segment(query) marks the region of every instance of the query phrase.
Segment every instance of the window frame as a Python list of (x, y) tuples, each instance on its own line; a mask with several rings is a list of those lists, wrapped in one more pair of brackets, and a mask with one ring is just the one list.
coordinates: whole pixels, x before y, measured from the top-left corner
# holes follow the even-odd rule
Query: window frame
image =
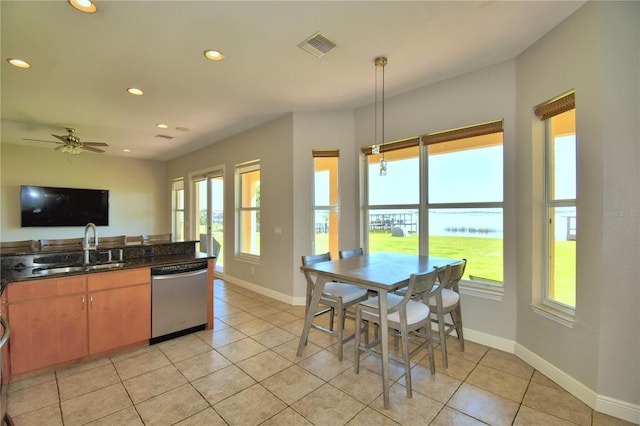
[[(331, 254), (333, 258), (337, 258), (339, 253), (340, 210), (340, 184), (339, 161), (339, 150), (324, 151), (312, 150), (313, 164), (313, 185), (312, 192), (313, 214), (313, 230), (312, 253), (317, 254), (322, 254), (317, 251), (317, 244), (316, 237), (318, 232), (316, 220), (318, 211), (328, 211), (331, 216), (332, 211), (336, 217), (335, 219), (329, 218), (327, 234), (328, 242), (328, 250)], [(330, 158), (335, 159), (335, 164), (333, 168), (327, 168), (330, 174), (334, 169), (336, 176), (330, 176), (329, 200), (329, 204), (325, 205), (316, 204), (316, 178), (318, 159), (325, 159)], [(332, 182), (335, 182), (335, 194), (332, 192), (334, 188)], [(335, 203), (332, 203), (332, 199), (335, 199)]]
[[(172, 235), (179, 240), (184, 239), (186, 229), (185, 210), (185, 186), (184, 188), (185, 180), (183, 177), (173, 179), (172, 184), (171, 198), (172, 208), (171, 221), (172, 225)], [(181, 212), (182, 220), (180, 224), (179, 216)], [(182, 207), (179, 206), (180, 199), (182, 202)]]
[[(235, 239), (234, 250), (236, 258), (251, 263), (258, 264), (260, 259), (260, 231), (260, 198), (257, 198), (257, 202), (255, 206), (248, 206), (243, 204), (244, 197), (243, 188), (243, 175), (257, 171), (259, 173), (258, 184), (258, 189), (260, 185), (261, 169), (260, 159), (247, 162), (235, 165), (235, 187), (234, 191), (236, 200), (235, 229)], [(245, 213), (256, 213), (256, 228), (255, 233), (258, 239), (257, 243), (253, 241), (251, 245), (256, 247), (257, 253), (243, 251), (244, 226), (243, 217)], [(250, 237), (251, 241), (254, 236)]]

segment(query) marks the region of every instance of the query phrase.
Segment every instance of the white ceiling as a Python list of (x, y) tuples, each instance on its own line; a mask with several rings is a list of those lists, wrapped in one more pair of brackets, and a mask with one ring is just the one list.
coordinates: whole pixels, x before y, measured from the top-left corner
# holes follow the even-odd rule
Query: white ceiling
[[(107, 142), (106, 154), (85, 153), (81, 155), (111, 155), (160, 160), (168, 160), (211, 144), (289, 112), (352, 109), (373, 103), (374, 94), (375, 56), (387, 55), (389, 63), (385, 69), (386, 93), (388, 97), (513, 58), (579, 8), (585, 1), (469, 1), (374, 1), (97, 1), (98, 13), (82, 14), (64, 1), (1, 1), (1, 89), (2, 143), (36, 146), (49, 150), (57, 145), (26, 141), (22, 138), (56, 140), (50, 134), (65, 135), (65, 127), (75, 127), (81, 140)], [(338, 46), (320, 59), (300, 49), (296, 45), (318, 31), (337, 42)], [(219, 49), (227, 56), (224, 62), (211, 62), (202, 55), (206, 49)], [(14, 56), (26, 60), (33, 66), (27, 70), (12, 67), (5, 60)], [(146, 92), (141, 98), (127, 94), (127, 87), (139, 87)], [(167, 123), (170, 129), (157, 129), (156, 123)], [(170, 139), (156, 137), (160, 134), (174, 137)], [(187, 133), (174, 128), (187, 127)]]

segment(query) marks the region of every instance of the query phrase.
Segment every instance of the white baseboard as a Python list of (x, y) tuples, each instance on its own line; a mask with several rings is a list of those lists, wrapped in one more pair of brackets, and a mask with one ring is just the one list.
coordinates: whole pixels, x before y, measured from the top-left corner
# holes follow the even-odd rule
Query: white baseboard
[(514, 354), (590, 407), (596, 411), (634, 423), (640, 424), (640, 405), (619, 400), (598, 394), (571, 376), (520, 344), (513, 341), (470, 329), (464, 328), (465, 339), (497, 349)]
[(295, 297), (266, 288), (225, 274), (223, 280), (238, 286), (285, 303), (297, 306), (304, 306), (306, 301), (306, 296), (299, 297)]

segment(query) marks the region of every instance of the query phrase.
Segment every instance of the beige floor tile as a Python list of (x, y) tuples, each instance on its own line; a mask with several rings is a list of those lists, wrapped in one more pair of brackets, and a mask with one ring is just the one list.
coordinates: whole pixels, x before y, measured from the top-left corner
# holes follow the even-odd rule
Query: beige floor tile
[(229, 425), (256, 425), (261, 423), (287, 408), (286, 404), (272, 394), (259, 384), (256, 384), (218, 403), (213, 407)]
[(273, 327), (269, 329), (253, 335), (251, 336), (252, 338), (268, 348), (272, 348), (279, 345), (291, 340), (299, 341), (298, 337), (280, 328), (276, 327)]
[(102, 418), (132, 406), (132, 403), (127, 394), (123, 385), (119, 383), (114, 385), (104, 388), (67, 400), (61, 402), (61, 407), (62, 415), (65, 426), (80, 425)]
[(261, 352), (268, 350), (269, 349), (251, 338), (245, 338), (218, 348), (216, 350), (232, 362), (236, 363), (253, 356)]
[(227, 424), (210, 406), (204, 410), (197, 413), (177, 423), (176, 426), (200, 426), (204, 425), (211, 426), (227, 426)]
[(592, 421), (592, 410), (579, 400), (567, 392), (563, 390), (534, 383), (530, 384), (522, 402), (526, 406), (536, 409), (580, 425), (591, 425)]
[(210, 350), (177, 363), (175, 365), (185, 377), (188, 381), (193, 381), (230, 365), (232, 363), (215, 350)]
[(222, 321), (218, 318), (214, 316), (213, 326), (213, 330), (216, 331), (217, 331), (230, 327), (230, 326)]
[(80, 373), (95, 369), (99, 367), (103, 367), (106, 365), (112, 365), (110, 358), (101, 358), (93, 361), (80, 364), (59, 370), (55, 374), (58, 379), (74, 375)]
[[(302, 334), (304, 323), (304, 319), (298, 318), (296, 316), (296, 319), (278, 324), (277, 325), (281, 328), (297, 336), (301, 336)], [(264, 318), (265, 320), (270, 321), (268, 318)]]
[(337, 343), (337, 336), (328, 333), (317, 329), (312, 328), (309, 333), (308, 341), (324, 348), (326, 348), (332, 345)]
[(319, 425), (344, 425), (356, 415), (364, 409), (365, 405), (343, 392), (327, 383), (292, 405), (292, 408), (314, 424)]
[[(412, 378), (412, 388), (414, 392), (418, 392), (425, 396), (444, 404), (449, 400), (461, 384), (461, 381), (449, 376), (437, 373), (432, 376), (430, 369), (418, 364), (411, 370)], [(398, 380), (399, 384), (406, 386), (405, 376)]]
[(513, 424), (515, 426), (533, 426), (537, 425), (552, 426), (571, 426), (575, 424), (551, 415), (543, 412), (523, 405), (520, 408)]
[(519, 403), (521, 402), (529, 384), (529, 381), (517, 376), (501, 371), (481, 365), (478, 365), (468, 377), (465, 382), (476, 386)]
[[(435, 350), (434, 355), (436, 370), (437, 373), (441, 373), (455, 378), (459, 380), (465, 380), (471, 372), (477, 365), (477, 363), (464, 358), (464, 357), (454, 353), (448, 352), (448, 368), (443, 368), (442, 355), (439, 350)], [(425, 367), (429, 367), (429, 358), (427, 356), (418, 362)]]
[(352, 419), (346, 424), (349, 426), (368, 426), (372, 425), (381, 426), (396, 426), (400, 424), (386, 416), (381, 413), (368, 407), (366, 407)]
[(162, 394), (136, 405), (136, 407), (146, 426), (174, 424), (195, 414), (207, 408), (208, 404), (189, 383)]
[(114, 364), (119, 375), (122, 380), (126, 380), (131, 378), (170, 364), (169, 359), (157, 348), (154, 349), (133, 357), (129, 357), (122, 360), (114, 361)]
[(235, 364), (257, 381), (263, 380), (291, 366), (293, 363), (283, 357), (272, 351), (269, 350), (239, 362)]
[(285, 343), (272, 348), (273, 351), (279, 354), (292, 362), (298, 362), (303, 360), (323, 350), (324, 349), (312, 343), (308, 343), (304, 348), (301, 356), (297, 356), (297, 352), (299, 343), (299, 338), (295, 338)]
[(229, 325), (232, 326), (255, 319), (256, 317), (244, 311), (240, 311), (238, 312), (232, 313), (228, 315), (218, 316), (217, 318)]
[(110, 362), (100, 367), (87, 370), (75, 374), (62, 377), (58, 379), (58, 387), (61, 400), (65, 400), (115, 384), (120, 383), (120, 379), (113, 365)]
[(255, 380), (234, 365), (231, 365), (192, 382), (196, 390), (212, 405), (255, 384)]
[(514, 419), (519, 407), (518, 403), (471, 385), (463, 383), (450, 400), (447, 405), (457, 410), (482, 421), (496, 426), (501, 425), (510, 425)]
[(560, 386), (543, 374), (536, 370), (531, 378), (531, 382), (555, 388), (559, 390), (563, 389)]
[(159, 344), (159, 348), (171, 362), (176, 363), (191, 357), (210, 350), (211, 346), (193, 334), (184, 336)]
[(46, 407), (24, 413), (25, 414), (16, 415), (12, 412), (10, 412), (13, 421), (16, 426), (26, 425), (27, 426), (45, 425), (50, 426), (63, 426), (62, 418), (59, 406), (60, 405), (56, 404), (54, 405), (50, 405)]
[(259, 318), (253, 320), (241, 323), (234, 326), (237, 330), (247, 335), (248, 336), (252, 336), (275, 327), (275, 325), (264, 320)]
[(12, 416), (16, 416), (53, 405), (57, 405), (59, 399), (56, 381), (46, 381), (48, 382), (27, 387), (10, 392), (7, 406), (7, 410)]
[[(380, 375), (382, 374), (381, 358), (377, 356), (371, 355), (361, 354), (360, 364), (360, 368), (365, 368), (370, 370)], [(389, 362), (389, 380), (394, 382), (401, 378), (404, 374), (404, 366), (396, 362)]]
[(446, 406), (445, 405), (430, 425), (431, 426), (481, 426), (486, 424), (484, 423), (456, 410)]
[(9, 393), (30, 387), (56, 381), (56, 373), (53, 372), (44, 374), (25, 379), (19, 381), (11, 382), (8, 387), (8, 391)]
[[(449, 336), (447, 339), (447, 353), (456, 355), (462, 357), (467, 360), (473, 362), (478, 363), (488, 351), (489, 347), (467, 340), (465, 340), (465, 350), (461, 352), (460, 348), (459, 343), (456, 337)], [(440, 351), (439, 344), (437, 349), (434, 346), (434, 350)]]
[(637, 423), (633, 423), (601, 413), (593, 411), (593, 416), (593, 423), (592, 421), (593, 426), (635, 426), (640, 425), (640, 417)]
[(97, 420), (87, 423), (87, 426), (112, 426), (116, 425), (137, 426), (144, 426), (144, 425), (140, 417), (134, 407), (129, 407), (125, 409), (112, 414)]
[(269, 315), (278, 314), (283, 312), (279, 309), (275, 307), (266, 304), (264, 305), (255, 307), (250, 310), (251, 314), (259, 318), (262, 318)]
[(533, 376), (534, 369), (519, 358), (516, 355), (495, 349), (490, 349), (478, 364), (488, 367), (520, 377), (528, 381)]
[(188, 382), (181, 373), (172, 365), (166, 366), (124, 381), (124, 385), (132, 401), (136, 404), (176, 388)]
[(391, 418), (401, 424), (406, 425), (411, 425), (416, 424), (416, 419), (419, 419), (420, 424), (427, 425), (432, 421), (442, 408), (442, 404), (415, 391), (412, 398), (407, 398), (406, 393), (406, 387), (397, 383), (390, 387), (389, 396), (389, 408), (385, 410), (383, 395), (379, 396), (370, 406), (372, 408)]
[(221, 330), (216, 330), (210, 335), (200, 336), (201, 339), (215, 349), (237, 341), (246, 338), (247, 336), (239, 331), (232, 327), (228, 327)]
[(297, 363), (299, 366), (314, 374), (324, 380), (327, 381), (338, 375), (344, 371), (353, 367), (353, 363), (344, 359), (340, 363), (335, 354), (327, 350), (323, 350)]
[(150, 345), (144, 345), (132, 349), (127, 351), (122, 352), (112, 355), (110, 358), (113, 363), (125, 360), (125, 359), (135, 357), (150, 352), (154, 352), (158, 350), (156, 346)]
[(353, 368), (349, 368), (339, 375), (333, 378), (329, 383), (339, 389), (363, 403), (368, 404), (375, 400), (378, 396), (382, 394), (382, 380), (381, 376), (363, 367), (357, 375)]
[[(280, 312), (267, 315), (260, 317), (264, 320), (274, 325), (282, 327), (284, 325), (289, 324), (293, 322), (301, 321), (299, 317), (291, 313), (284, 311)], [(295, 335), (300, 335), (302, 331), (302, 323), (300, 323), (300, 328), (296, 327), (297, 334)]]
[(290, 405), (322, 386), (325, 382), (319, 378), (296, 365), (292, 366), (268, 378), (261, 382), (264, 387), (286, 403)]
[(292, 426), (294, 425), (299, 426), (312, 426), (312, 424), (299, 414), (292, 409), (291, 408), (287, 408), (274, 416), (265, 422), (260, 425), (263, 426), (281, 426), (285, 425)]

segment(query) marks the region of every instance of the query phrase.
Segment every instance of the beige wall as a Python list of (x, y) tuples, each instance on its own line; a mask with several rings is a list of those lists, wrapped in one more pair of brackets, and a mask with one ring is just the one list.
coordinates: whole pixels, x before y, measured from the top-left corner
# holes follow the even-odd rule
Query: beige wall
[[(224, 269), (225, 277), (239, 284), (251, 287), (268, 295), (289, 301), (293, 293), (292, 269), (291, 260), (293, 256), (293, 177), (292, 173), (293, 157), (293, 114), (288, 114), (280, 118), (169, 162), (167, 164), (167, 188), (174, 178), (184, 177), (186, 184), (190, 173), (218, 166), (224, 167), (224, 200), (225, 206), (224, 229)], [(238, 164), (253, 160), (260, 160), (261, 172), (261, 255), (258, 265), (234, 257), (235, 202), (234, 197), (234, 167)], [(190, 185), (186, 186), (185, 197), (186, 217), (190, 217), (191, 211)], [(281, 235), (276, 235), (275, 230), (276, 226), (282, 229)]]
[[(638, 96), (640, 92), (639, 53), (640, 4), (636, 2), (607, 2), (588, 4), (518, 57), (518, 122), (518, 184), (516, 193), (518, 217), (518, 343), (576, 379), (598, 394), (635, 404), (640, 404), (640, 315), (639, 294), (640, 224), (638, 124), (640, 113)], [(578, 144), (578, 210), (576, 323), (571, 329), (535, 314), (529, 306), (533, 297), (532, 290), (540, 285), (540, 257), (543, 225), (534, 214), (542, 199), (540, 166), (542, 159), (540, 147), (541, 124), (532, 117), (530, 108), (570, 89), (576, 90), (576, 117)]]
[(0, 241), (11, 241), (46, 238), (67, 238), (82, 237), (84, 230), (80, 227), (20, 228), (20, 185), (32, 185), (83, 188), (110, 189), (110, 219), (109, 226), (98, 226), (99, 235), (134, 235), (170, 232), (167, 212), (167, 192), (165, 188), (165, 162), (129, 159), (104, 155), (84, 154), (77, 156), (64, 155), (48, 147), (30, 147), (2, 143), (0, 147), (1, 152)]

